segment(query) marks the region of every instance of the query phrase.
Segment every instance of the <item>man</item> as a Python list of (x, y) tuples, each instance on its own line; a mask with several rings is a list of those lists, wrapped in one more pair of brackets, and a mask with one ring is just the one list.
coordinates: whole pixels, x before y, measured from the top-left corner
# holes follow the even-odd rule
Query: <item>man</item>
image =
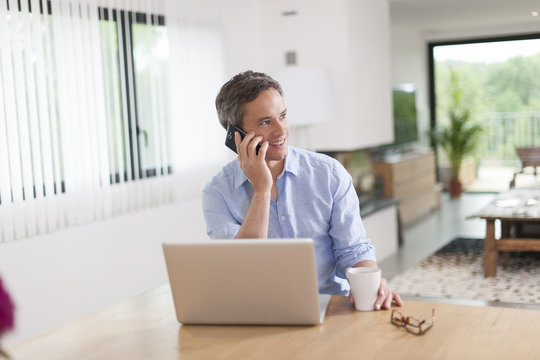
[[(239, 158), (226, 165), (203, 190), (203, 208), (208, 235), (212, 238), (312, 238), (314, 242), (318, 275), (319, 292), (346, 295), (350, 290), (345, 278), (345, 272), (348, 267), (377, 267), (374, 249), (367, 238), (360, 216), (358, 198), (353, 186), (351, 177), (339, 162), (325, 155), (294, 148), (288, 146), (289, 132), (286, 107), (281, 86), (266, 74), (250, 71), (246, 71), (235, 76), (222, 87), (216, 99), (216, 107), (220, 123), (225, 129), (230, 123), (244, 130), (247, 134), (243, 140), (237, 131), (234, 136)], [(382, 279), (374, 309), (390, 308), (392, 303), (402, 304), (400, 297), (390, 290), (386, 280)]]

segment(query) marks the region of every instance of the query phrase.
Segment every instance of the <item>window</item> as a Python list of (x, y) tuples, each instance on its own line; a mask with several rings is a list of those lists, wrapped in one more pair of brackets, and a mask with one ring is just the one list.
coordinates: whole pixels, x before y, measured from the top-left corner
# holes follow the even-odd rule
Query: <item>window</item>
[[(448, 122), (453, 102), (451, 88), (457, 83), (463, 94), (462, 99), (471, 112), (471, 122), (482, 126), (482, 133), (475, 145), (473, 158), (467, 159), (468, 168), (475, 171), (462, 171), (463, 181), (476, 180), (467, 187), (467, 191), (483, 192), (499, 191), (507, 188), (519, 163), (516, 147), (540, 146), (540, 86), (536, 79), (540, 66), (540, 32), (521, 35), (439, 42), (430, 43), (428, 48), (430, 59), (430, 99), (432, 127), (443, 125)], [(441, 168), (447, 168), (441, 171), (442, 177), (448, 173), (448, 161), (443, 151), (438, 158)]]
[(101, 8), (87, 0), (31, 0), (25, 1), (7, 0), (0, 2), (0, 135), (0, 240), (19, 238), (103, 218), (168, 201), (172, 198), (163, 192), (164, 184), (159, 180), (172, 174), (168, 88), (168, 35), (164, 17), (152, 8), (151, 1), (144, 10), (127, 10), (115, 8)]
[(449, 105), (448, 85), (451, 72), (459, 77), (463, 84), (466, 100), (474, 110), (476, 119), (484, 126), (483, 138), (478, 147), (478, 155), (483, 159), (498, 163), (516, 161), (515, 146), (532, 146), (538, 144), (539, 134), (540, 103), (539, 99), (540, 87), (534, 77), (540, 66), (540, 33), (515, 36), (491, 38), (435, 43), (429, 43), (430, 59), (430, 95), (432, 126), (448, 117)]
[(0, 35), (3, 52), (0, 58), (0, 139), (0, 204), (67, 192), (66, 188), (84, 186), (95, 182), (112, 184), (172, 173), (167, 89), (168, 55), (167, 33), (164, 16), (132, 11), (92, 7), (85, 3), (40, 1), (8, 1), (1, 5)]
[[(166, 92), (168, 87), (168, 44), (164, 17), (137, 12), (99, 8), (99, 15), (102, 39), (106, 42), (103, 66), (107, 73), (106, 80), (108, 124), (108, 133), (111, 138), (109, 152), (110, 160), (116, 170), (111, 173), (111, 182), (119, 182), (121, 177), (125, 180), (173, 173), (169, 162), (170, 154), (168, 99)], [(125, 104), (125, 108), (117, 109), (118, 103)], [(122, 78), (127, 86), (121, 86)], [(117, 99), (124, 99), (120, 103)]]

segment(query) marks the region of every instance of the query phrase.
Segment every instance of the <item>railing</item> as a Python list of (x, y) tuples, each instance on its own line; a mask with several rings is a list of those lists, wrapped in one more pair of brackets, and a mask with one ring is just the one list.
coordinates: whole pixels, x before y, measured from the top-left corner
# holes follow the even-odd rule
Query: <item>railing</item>
[(540, 112), (516, 112), (506, 113), (486, 113), (478, 119), (484, 130), (479, 142), (476, 154), (478, 160), (483, 161), (506, 163), (515, 163), (518, 159), (514, 147), (540, 146)]

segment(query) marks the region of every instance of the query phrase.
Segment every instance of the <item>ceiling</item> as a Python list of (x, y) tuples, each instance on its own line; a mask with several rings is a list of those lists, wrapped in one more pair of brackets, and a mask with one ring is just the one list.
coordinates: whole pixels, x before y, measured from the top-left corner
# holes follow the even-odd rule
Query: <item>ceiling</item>
[(535, 11), (540, 12), (540, 0), (389, 0), (392, 25), (421, 31), (426, 34), (434, 34), (445, 32), (471, 30), (488, 27), (492, 28), (501, 27), (506, 28), (517, 25), (535, 29), (540, 33), (540, 15), (534, 17), (530, 12)]

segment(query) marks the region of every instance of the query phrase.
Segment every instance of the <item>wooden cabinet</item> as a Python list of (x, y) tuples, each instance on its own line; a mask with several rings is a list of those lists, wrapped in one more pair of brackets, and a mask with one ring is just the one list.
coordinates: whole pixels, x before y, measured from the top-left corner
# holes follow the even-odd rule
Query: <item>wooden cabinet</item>
[(399, 212), (403, 226), (409, 224), (417, 220), (439, 206), (440, 202), (440, 191), (436, 181), (435, 164), (435, 157), (433, 151), (427, 151), (421, 152), (408, 153), (387, 158), (383, 161), (377, 161), (373, 163), (373, 170), (376, 175), (382, 177), (384, 189), (384, 197), (390, 197), (400, 199)]

